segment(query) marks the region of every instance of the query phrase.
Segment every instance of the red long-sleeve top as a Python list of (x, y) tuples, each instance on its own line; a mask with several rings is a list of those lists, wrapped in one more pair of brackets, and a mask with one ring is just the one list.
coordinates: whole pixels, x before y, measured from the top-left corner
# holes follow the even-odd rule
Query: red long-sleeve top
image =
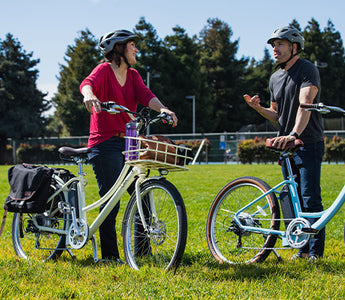
[[(109, 63), (102, 63), (95, 67), (88, 77), (85, 78), (80, 85), (80, 92), (84, 85), (90, 85), (95, 96), (102, 102), (113, 101), (128, 108), (130, 111), (136, 111), (138, 102), (148, 107), (149, 102), (155, 95), (147, 88), (138, 72), (134, 69), (130, 68), (128, 69), (126, 82), (124, 86), (120, 85)], [(130, 121), (130, 117), (125, 113), (116, 114), (116, 115), (105, 112), (101, 112), (97, 113), (93, 112), (90, 116), (90, 133), (88, 143), (88, 147), (92, 147), (108, 139), (119, 132), (125, 132), (125, 126), (128, 121)]]

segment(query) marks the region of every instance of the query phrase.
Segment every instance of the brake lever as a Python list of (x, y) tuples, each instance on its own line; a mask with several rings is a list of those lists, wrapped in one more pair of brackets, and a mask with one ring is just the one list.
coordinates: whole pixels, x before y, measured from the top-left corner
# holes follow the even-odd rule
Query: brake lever
[(330, 113), (330, 110), (326, 108), (309, 108), (304, 110), (309, 111), (316, 111), (320, 113), (325, 114)]
[(123, 112), (118, 110), (117, 110), (113, 108), (102, 108), (101, 111), (104, 111), (109, 113), (111, 114), (115, 114)]

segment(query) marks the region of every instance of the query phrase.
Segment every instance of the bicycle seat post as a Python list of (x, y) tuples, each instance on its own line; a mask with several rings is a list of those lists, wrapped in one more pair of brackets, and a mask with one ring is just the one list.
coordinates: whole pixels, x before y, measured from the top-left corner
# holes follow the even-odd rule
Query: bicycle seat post
[(283, 156), (285, 160), (286, 166), (288, 173), (288, 178), (293, 178), (297, 177), (293, 174), (290, 158), (290, 156), (288, 155), (284, 156)]
[(83, 158), (79, 157), (75, 157), (74, 160), (75, 162), (78, 166), (78, 176), (83, 176), (86, 174), (83, 171), (83, 164), (85, 161)]

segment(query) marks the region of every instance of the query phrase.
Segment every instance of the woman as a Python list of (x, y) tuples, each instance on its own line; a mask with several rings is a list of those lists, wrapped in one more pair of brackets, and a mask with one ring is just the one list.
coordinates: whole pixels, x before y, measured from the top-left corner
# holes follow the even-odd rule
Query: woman
[[(128, 108), (132, 111), (136, 111), (138, 102), (160, 113), (164, 112), (171, 116), (173, 121), (173, 126), (177, 125), (177, 118), (175, 114), (162, 104), (156, 96), (147, 88), (138, 72), (129, 67), (135, 63), (138, 50), (135, 43), (138, 39), (138, 35), (126, 30), (118, 30), (105, 34), (100, 38), (99, 45), (102, 53), (107, 61), (98, 65), (80, 85), (80, 90), (84, 98), (83, 102), (90, 114), (90, 133), (88, 145), (92, 150), (89, 156), (97, 181), (99, 189), (99, 195), (103, 196), (112, 186), (120, 174), (124, 163), (123, 151), (125, 146), (124, 136), (126, 123), (130, 120), (128, 114), (111, 114), (101, 111), (100, 102), (113, 101)], [(119, 202), (100, 227), (100, 235), (102, 255), (102, 260), (111, 260), (117, 263), (122, 263), (119, 256), (115, 226), (119, 206)]]

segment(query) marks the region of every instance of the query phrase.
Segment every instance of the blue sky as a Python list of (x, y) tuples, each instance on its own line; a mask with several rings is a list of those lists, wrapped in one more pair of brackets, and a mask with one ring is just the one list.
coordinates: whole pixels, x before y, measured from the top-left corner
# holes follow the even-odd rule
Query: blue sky
[(40, 63), (36, 66), (39, 71), (38, 88), (45, 92), (49, 92), (48, 99), (53, 95), (58, 84), (59, 64), (65, 64), (64, 57), (68, 45), (73, 45), (80, 31), (87, 28), (98, 38), (104, 33), (116, 29), (133, 29), (141, 17), (145, 17), (146, 21), (152, 24), (157, 31), (158, 36), (162, 38), (172, 33), (172, 28), (177, 25), (185, 29), (190, 36), (199, 33), (207, 23), (207, 18), (219, 18), (230, 26), (233, 32), (232, 41), (239, 39), (239, 49), (237, 57), (253, 57), (258, 60), (262, 59), (267, 40), (273, 30), (281, 26), (289, 24), (295, 17), (303, 29), (313, 17), (318, 21), (322, 30), (327, 24), (327, 20), (331, 20), (344, 40), (345, 34), (345, 22), (344, 18), (345, 2), (340, 0), (290, 0), (284, 1), (262, 0), (176, 0), (172, 1), (158, 0), (33, 0), (0, 0), (0, 39), (5, 39), (6, 34), (10, 33), (17, 38), (27, 52), (33, 52), (33, 59), (40, 58)]

